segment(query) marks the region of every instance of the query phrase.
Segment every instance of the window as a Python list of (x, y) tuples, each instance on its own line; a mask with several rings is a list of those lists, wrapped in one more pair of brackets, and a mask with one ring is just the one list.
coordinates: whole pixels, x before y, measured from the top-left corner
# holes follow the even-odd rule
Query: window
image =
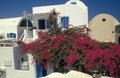
[(120, 25), (116, 25), (118, 26), (115, 26), (115, 33), (120, 33)]
[(120, 37), (118, 37), (118, 43), (120, 46)]
[(14, 33), (8, 33), (7, 36), (7, 38), (16, 38), (16, 34)]
[(75, 2), (71, 2), (71, 4), (78, 4)]
[(63, 28), (66, 28), (69, 23), (69, 17), (63, 16), (65, 17), (61, 17), (61, 23)]
[(50, 26), (47, 19), (39, 19), (38, 22), (38, 29), (49, 29), (50, 27)]
[(39, 21), (38, 19), (38, 29), (45, 29), (45, 20), (44, 19), (40, 19)]
[(104, 18), (101, 20), (104, 22), (107, 20)]
[(1, 33), (0, 35), (0, 39), (3, 39), (3, 35)]
[(27, 27), (27, 20), (28, 22), (28, 27), (33, 27), (32, 23), (28, 20), (26, 19), (25, 19), (21, 21), (20, 26), (21, 27)]
[[(15, 67), (15, 70), (19, 70), (28, 71), (29, 69), (29, 60), (28, 55), (24, 54), (25, 55), (22, 54), (21, 56), (21, 54), (16, 52), (15, 55), (14, 60), (15, 58), (15, 65), (14, 63)], [(17, 54), (16, 55), (16, 53), (17, 53)]]
[(20, 65), (20, 70), (29, 70), (29, 64), (28, 57), (26, 55), (24, 58), (23, 56), (20, 60), (21, 66)]

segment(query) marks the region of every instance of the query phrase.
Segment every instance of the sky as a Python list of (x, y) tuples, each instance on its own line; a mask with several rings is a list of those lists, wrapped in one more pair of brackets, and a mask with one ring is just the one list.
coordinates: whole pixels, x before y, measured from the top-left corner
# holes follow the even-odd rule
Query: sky
[[(32, 13), (32, 7), (39, 6), (54, 5), (59, 4), (63, 4), (67, 2), (69, 0), (1, 0), (0, 3), (0, 19), (4, 18), (8, 18), (21, 16), (23, 15), (23, 11), (26, 11), (28, 13)], [(110, 14), (115, 17), (119, 22), (120, 20), (120, 0), (81, 0), (87, 7), (88, 5), (88, 15), (89, 21), (94, 17), (99, 14), (102, 13), (106, 13)]]

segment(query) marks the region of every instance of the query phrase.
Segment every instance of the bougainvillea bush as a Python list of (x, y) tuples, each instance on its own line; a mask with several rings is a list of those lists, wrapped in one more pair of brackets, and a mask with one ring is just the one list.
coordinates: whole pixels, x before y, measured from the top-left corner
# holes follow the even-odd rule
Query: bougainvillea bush
[(92, 70), (97, 70), (103, 74), (110, 75), (108, 76), (120, 77), (120, 46), (118, 45), (114, 45), (106, 43), (107, 44), (101, 45), (101, 43), (98, 43), (99, 47), (93, 50), (94, 49), (92, 49), (88, 51), (87, 51), (86, 55), (86, 59), (85, 62), (86, 60), (86, 65), (85, 65), (87, 69), (91, 71)]
[[(84, 34), (79, 33), (81, 32), (81, 28), (76, 28), (76, 27), (74, 28), (67, 29), (63, 31), (61, 30), (60, 32), (58, 28), (58, 31), (57, 29), (53, 32), (57, 32), (59, 31), (59, 33), (60, 34), (56, 33), (52, 33), (52, 34), (49, 32), (41, 32), (43, 31), (38, 32), (39, 36), (39, 38), (35, 41), (31, 43), (25, 44), (24, 42), (18, 41), (19, 44), (23, 46), (21, 52), (23, 53), (27, 52), (32, 54), (34, 58), (35, 59), (39, 60), (37, 61), (44, 64), (44, 61), (47, 61), (47, 65), (49, 63), (51, 65), (56, 68), (58, 68), (62, 66), (62, 68), (66, 69), (74, 65), (75, 66), (77, 66), (78, 69), (80, 65), (83, 65), (84, 61), (85, 53), (87, 48), (91, 48), (95, 45), (92, 44), (94, 44), (92, 40)], [(88, 46), (90, 47), (85, 47), (83, 46)], [(46, 66), (45, 64), (44, 66)], [(73, 32), (70, 32), (71, 31)], [(75, 64), (76, 62), (76, 65)], [(64, 65), (61, 65), (62, 64)]]
[[(51, 26), (49, 30), (45, 32), (39, 31), (38, 34), (39, 37), (33, 42), (29, 43), (25, 43), (21, 41), (16, 42), (22, 46), (21, 51), (23, 54), (26, 53), (31, 53), (38, 64), (42, 63), (45, 68), (47, 69), (48, 65), (50, 68), (51, 66), (55, 69), (57, 69), (57, 71), (64, 72), (66, 71), (71, 67), (79, 71), (90, 72), (94, 70), (96, 70), (102, 73), (103, 75), (107, 70), (107, 74), (110, 76), (120, 77), (120, 46), (107, 43), (101, 44), (101, 43), (91, 39), (85, 32), (89, 30), (86, 26), (81, 26), (69, 28), (69, 26), (67, 26), (67, 28), (63, 30), (58, 25), (56, 28), (56, 20), (54, 24), (54, 21), (50, 22), (53, 19), (50, 14), (50, 17), (49, 21)], [(58, 20), (57, 19), (57, 18), (55, 10), (54, 11), (53, 9), (52, 14), (55, 14), (54, 19)]]

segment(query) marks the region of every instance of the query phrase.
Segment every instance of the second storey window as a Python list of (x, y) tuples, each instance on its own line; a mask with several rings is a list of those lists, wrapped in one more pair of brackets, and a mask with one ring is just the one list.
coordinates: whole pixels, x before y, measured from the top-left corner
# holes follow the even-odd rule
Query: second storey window
[(38, 22), (38, 29), (49, 29), (50, 27), (47, 19), (39, 19)]
[(43, 19), (39, 19), (38, 22), (38, 29), (45, 29), (45, 20)]

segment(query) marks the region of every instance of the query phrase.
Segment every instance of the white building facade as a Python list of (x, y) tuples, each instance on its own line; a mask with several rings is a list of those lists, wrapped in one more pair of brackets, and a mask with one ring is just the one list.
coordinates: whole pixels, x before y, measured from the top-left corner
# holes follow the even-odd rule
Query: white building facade
[[(32, 24), (33, 23), (29, 21), (31, 20), (28, 20), (24, 17), (13, 17), (15, 18), (10, 18), (0, 19), (0, 39), (12, 39), (19, 40), (24, 33), (24, 30), (33, 26)], [(28, 22), (28, 26), (27, 28), (27, 24)]]
[(26, 59), (28, 60), (24, 60), (25, 58), (25, 56), (21, 55), (20, 52), (20, 48), (17, 46), (15, 46), (15, 43), (8, 43), (10, 44), (6, 43), (10, 46), (0, 46), (0, 53), (1, 51), (0, 58), (0, 70), (1, 78), (36, 78), (35, 69), (35, 65), (32, 61), (32, 56), (29, 54), (28, 54)]
[(34, 26), (36, 26), (38, 30), (39, 29), (47, 29), (48, 25), (47, 27), (48, 23), (47, 22), (49, 15), (50, 11), (54, 9), (57, 10), (55, 11), (61, 13), (59, 14), (60, 18), (58, 18), (58, 24), (64, 28), (69, 25), (75, 26), (88, 25), (88, 9), (86, 5), (82, 2), (78, 0), (71, 0), (65, 3), (66, 4), (55, 5), (47, 6), (33, 7), (33, 13), (34, 17), (33, 15)]

